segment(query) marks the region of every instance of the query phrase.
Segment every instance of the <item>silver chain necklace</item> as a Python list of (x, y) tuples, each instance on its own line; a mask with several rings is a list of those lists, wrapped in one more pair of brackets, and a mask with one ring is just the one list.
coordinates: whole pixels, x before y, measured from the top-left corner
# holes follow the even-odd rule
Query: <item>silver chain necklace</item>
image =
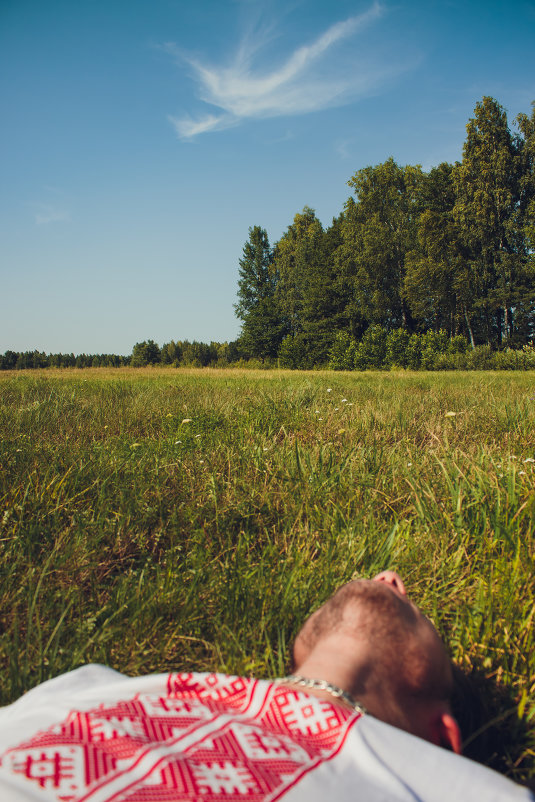
[(326, 692), (335, 698), (344, 700), (348, 704), (357, 712), (364, 715), (368, 712), (365, 707), (346, 691), (335, 685), (322, 679), (313, 679), (294, 674), (285, 677), (276, 679), (275, 683), (288, 683), (301, 686), (305, 688), (312, 689), (321, 690)]

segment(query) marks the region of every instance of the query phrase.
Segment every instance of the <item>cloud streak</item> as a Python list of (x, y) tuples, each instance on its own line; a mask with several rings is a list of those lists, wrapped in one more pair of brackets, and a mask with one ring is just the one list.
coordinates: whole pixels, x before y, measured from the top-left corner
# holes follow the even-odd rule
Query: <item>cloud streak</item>
[(35, 213), (35, 223), (38, 225), (44, 225), (56, 222), (66, 222), (70, 220), (70, 215), (66, 210), (46, 204), (38, 204), (38, 208)]
[(221, 130), (240, 124), (244, 120), (303, 114), (343, 104), (372, 91), (387, 77), (388, 70), (360, 64), (357, 69), (348, 69), (345, 62), (333, 65), (332, 58), (344, 41), (348, 41), (383, 15), (383, 9), (377, 1), (366, 12), (332, 25), (311, 43), (299, 47), (286, 58), (282, 65), (270, 71), (256, 70), (253, 61), (262, 45), (257, 34), (254, 40), (252, 32), (241, 42), (235, 56), (227, 66), (214, 66), (182, 53), (173, 45), (166, 45), (165, 49), (179, 60), (188, 63), (197, 86), (198, 99), (218, 109), (220, 113), (208, 113), (195, 118), (190, 116), (168, 117), (180, 138), (191, 139), (206, 132)]

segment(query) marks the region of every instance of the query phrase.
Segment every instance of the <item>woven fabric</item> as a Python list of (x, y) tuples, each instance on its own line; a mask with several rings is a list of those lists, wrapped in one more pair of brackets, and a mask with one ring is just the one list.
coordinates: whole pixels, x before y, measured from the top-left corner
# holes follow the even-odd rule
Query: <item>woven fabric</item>
[(213, 674), (172, 674), (161, 678), (161, 693), (141, 693), (84, 711), (74, 711), (56, 725), (7, 750), (2, 759), (2, 770), (47, 793), (45, 797), (62, 801), (127, 799), (133, 802), (152, 799), (162, 802), (202, 799), (208, 802), (242, 797), (255, 802), (277, 799), (307, 773), (335, 755), (342, 746), (348, 730), (360, 717), (337, 705), (311, 699), (303, 693), (270, 683), (260, 683), (254, 680)]
[(233, 800), (303, 802), (370, 802), (427, 800), (441, 802), (483, 799), (487, 802), (534, 802), (531, 793), (491, 771), (366, 715), (361, 715), (334, 703), (277, 683), (216, 674), (175, 673), (128, 678), (102, 666), (87, 666), (38, 686), (9, 707), (0, 709), (0, 800), (8, 802), (162, 802), (229, 802)]

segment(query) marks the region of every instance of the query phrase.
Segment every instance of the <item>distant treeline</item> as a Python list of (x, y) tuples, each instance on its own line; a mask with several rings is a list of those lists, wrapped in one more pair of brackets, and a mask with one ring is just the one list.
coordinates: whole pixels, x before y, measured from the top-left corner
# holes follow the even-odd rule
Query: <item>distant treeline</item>
[[(510, 130), (505, 111), (493, 98), (483, 97), (468, 124), (461, 163), (443, 163), (426, 173), (419, 165), (400, 166), (392, 159), (357, 171), (347, 182), (354, 192), (330, 227), (324, 228), (312, 209), (306, 206), (272, 248), (265, 229), (251, 226), (240, 263), (236, 313), (242, 324), (238, 346), (246, 357), (266, 360), (278, 358), (282, 364), (302, 369), (328, 364), (335, 344), (342, 342), (360, 343), (373, 326), (387, 333), (401, 330), (408, 336), (444, 332), (451, 341), (462, 336), (472, 350), (484, 345), (488, 351), (522, 350), (535, 336), (535, 102), (531, 117), (521, 113), (516, 119), (514, 132)], [(367, 362), (357, 357), (345, 363), (356, 368)]]
[(76, 356), (72, 353), (68, 354), (47, 354), (38, 350), (22, 352), (16, 352), (8, 349), (0, 359), (0, 370), (17, 370), (54, 367), (74, 367), (78, 368), (99, 367), (119, 367), (130, 364), (131, 357), (112, 354), (80, 354)]
[(243, 356), (236, 342), (213, 342), (209, 344), (196, 341), (172, 341), (165, 344), (160, 348), (152, 339), (135, 344), (132, 354), (130, 364), (134, 367), (159, 364), (163, 365), (200, 367), (217, 366), (226, 366), (238, 362)]
[(210, 344), (194, 341), (171, 341), (160, 348), (152, 339), (135, 344), (132, 354), (128, 356), (112, 354), (47, 354), (38, 350), (22, 352), (6, 351), (0, 358), (0, 370), (20, 370), (53, 367), (57, 368), (72, 367), (78, 368), (101, 367), (122, 367), (127, 366), (140, 367), (150, 365), (162, 365), (202, 367), (218, 365), (223, 366), (238, 362), (244, 356), (235, 342), (227, 343), (210, 342)]
[[(339, 331), (329, 353), (328, 362), (320, 366), (334, 370), (386, 370), (404, 368), (411, 370), (535, 370), (535, 348), (531, 343), (517, 349), (493, 350), (489, 345), (477, 345), (474, 349), (463, 335), (449, 336), (445, 330), (410, 334), (407, 330), (400, 328), (389, 331), (379, 325), (371, 325), (358, 341), (345, 331)], [(104, 354), (97, 355), (49, 354), (37, 351), (21, 352), (7, 351), (0, 359), (0, 370), (19, 370), (37, 368), (143, 367), (150, 366), (195, 367), (245, 367), (255, 369), (285, 368), (300, 369), (307, 358), (306, 353), (300, 353), (295, 342), (287, 338), (283, 343), (278, 358), (259, 359), (246, 357), (239, 341), (209, 344), (195, 341), (172, 341), (160, 347), (152, 340), (136, 343), (131, 356)]]

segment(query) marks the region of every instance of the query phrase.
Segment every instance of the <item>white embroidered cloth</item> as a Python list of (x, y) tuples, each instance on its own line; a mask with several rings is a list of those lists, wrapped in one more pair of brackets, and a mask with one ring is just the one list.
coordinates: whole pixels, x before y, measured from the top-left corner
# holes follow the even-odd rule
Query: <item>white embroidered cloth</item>
[(346, 801), (425, 800), (440, 802), (455, 800), (534, 800), (530, 792), (487, 769), (409, 735), (367, 715), (362, 716), (303, 692), (265, 681), (215, 674), (176, 673), (129, 678), (102, 666), (91, 665), (41, 684), (10, 706), (0, 709), (0, 799), (12, 802), (39, 802), (183, 802), (187, 800), (226, 802), (230, 800), (303, 802)]

